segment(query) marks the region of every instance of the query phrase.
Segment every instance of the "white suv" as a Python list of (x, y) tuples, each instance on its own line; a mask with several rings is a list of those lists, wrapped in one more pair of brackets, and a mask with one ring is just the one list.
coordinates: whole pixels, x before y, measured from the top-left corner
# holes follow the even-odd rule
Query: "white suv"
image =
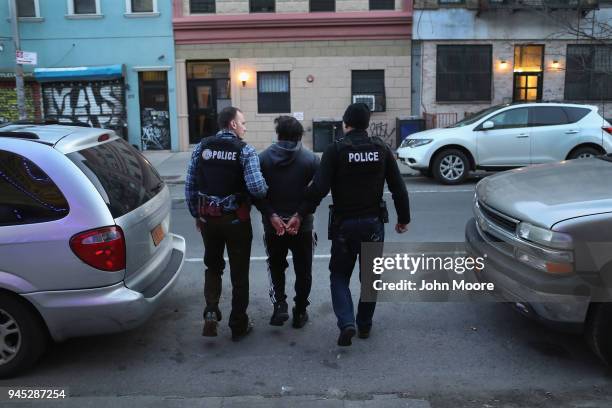
[(443, 184), (458, 184), (464, 181), (472, 169), (501, 170), (529, 165), (598, 155), (612, 152), (612, 126), (599, 114), (597, 106), (556, 103), (522, 103), (495, 106), (484, 110), (447, 128), (433, 129), (411, 135), (403, 141), (398, 149), (398, 156), (403, 163), (427, 176), (433, 176)]

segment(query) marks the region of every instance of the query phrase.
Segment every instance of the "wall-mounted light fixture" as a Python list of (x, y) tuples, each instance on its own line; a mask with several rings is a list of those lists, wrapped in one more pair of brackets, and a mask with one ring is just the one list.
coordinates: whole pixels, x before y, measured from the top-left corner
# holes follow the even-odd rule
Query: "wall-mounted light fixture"
[(503, 59), (501, 59), (500, 62), (500, 68), (504, 69), (506, 68), (508, 64), (507, 60)]
[(552, 63), (552, 67), (555, 69), (559, 69), (560, 65), (559, 61), (557, 60), (553, 60)]
[(248, 73), (243, 71), (239, 75), (239, 79), (242, 83), (242, 86), (245, 87), (246, 87), (246, 82), (247, 82), (249, 78), (249, 74)]

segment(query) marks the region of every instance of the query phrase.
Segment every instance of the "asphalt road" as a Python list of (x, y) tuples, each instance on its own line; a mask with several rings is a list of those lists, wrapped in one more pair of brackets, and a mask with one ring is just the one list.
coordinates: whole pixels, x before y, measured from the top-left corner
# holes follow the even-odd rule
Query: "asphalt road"
[[(86, 398), (118, 396), (144, 398), (178, 396), (185, 398), (227, 397), (264, 395), (273, 397), (305, 395), (362, 400), (381, 394), (428, 401), (433, 407), (507, 407), (612, 406), (612, 372), (601, 365), (578, 336), (556, 333), (522, 318), (502, 303), (379, 303), (372, 335), (367, 341), (355, 339), (351, 348), (336, 347), (337, 330), (330, 301), (328, 270), (329, 242), (326, 238), (327, 198), (317, 212), (316, 230), (320, 238), (315, 260), (310, 312), (311, 320), (303, 330), (295, 330), (288, 326), (277, 328), (268, 325), (271, 310), (259, 219), (255, 218), (251, 270), (251, 300), (249, 312), (256, 325), (254, 333), (239, 343), (232, 343), (225, 316), (217, 339), (206, 339), (200, 336), (203, 280), (202, 243), (182, 202), (176, 201), (173, 211), (173, 230), (187, 239), (187, 261), (176, 288), (149, 322), (138, 329), (126, 333), (71, 340), (53, 346), (37, 367), (20, 378), (1, 382), (0, 386), (68, 386), (72, 395)], [(474, 182), (457, 187), (439, 186), (424, 178), (411, 178), (407, 182), (410, 193), (413, 220), (408, 233), (401, 235), (392, 232), (394, 212), (386, 231), (386, 241), (462, 241), (464, 226), (470, 217)], [(226, 278), (221, 307), (227, 317), (229, 310), (229, 286)], [(353, 277), (354, 296), (358, 293), (358, 279)], [(288, 288), (293, 286), (291, 267), (288, 274)], [(173, 187), (173, 195), (180, 197), (180, 187)]]

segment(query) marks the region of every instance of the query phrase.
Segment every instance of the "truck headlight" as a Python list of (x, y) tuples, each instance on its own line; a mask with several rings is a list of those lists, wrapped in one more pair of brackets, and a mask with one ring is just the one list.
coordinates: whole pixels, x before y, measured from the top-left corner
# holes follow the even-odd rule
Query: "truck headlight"
[(415, 139), (407, 138), (402, 141), (400, 147), (416, 147), (425, 145), (430, 143), (434, 140), (432, 139)]
[(526, 222), (521, 222), (518, 226), (516, 232), (517, 236), (523, 239), (548, 247), (559, 249), (573, 249), (573, 241), (570, 235), (535, 226)]

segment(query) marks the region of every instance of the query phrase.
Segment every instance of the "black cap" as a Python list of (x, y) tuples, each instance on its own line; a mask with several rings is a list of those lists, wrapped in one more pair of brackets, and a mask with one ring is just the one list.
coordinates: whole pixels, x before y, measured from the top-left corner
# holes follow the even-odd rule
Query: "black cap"
[(343, 122), (348, 126), (356, 129), (363, 130), (368, 129), (369, 125), (370, 117), (371, 112), (367, 104), (361, 103), (354, 103), (348, 106), (343, 116)]

